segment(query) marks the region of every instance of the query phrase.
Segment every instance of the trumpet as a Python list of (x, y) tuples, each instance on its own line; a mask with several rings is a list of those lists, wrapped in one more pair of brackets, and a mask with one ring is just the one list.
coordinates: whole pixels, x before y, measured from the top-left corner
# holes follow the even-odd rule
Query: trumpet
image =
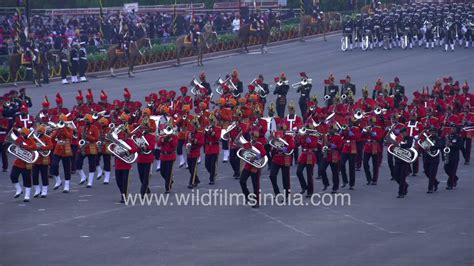
[(212, 125), (208, 125), (210, 126), (205, 127), (205, 131), (206, 133), (210, 133), (212, 130), (214, 126)]
[(346, 125), (342, 126), (341, 126), (339, 122), (336, 122), (336, 126), (338, 127), (338, 130), (343, 131), (347, 129), (347, 126)]
[(324, 96), (324, 101), (327, 101), (331, 99), (331, 96), (327, 94)]
[(363, 118), (364, 118), (367, 113), (362, 111), (363, 110), (357, 110), (354, 114), (354, 118), (357, 120), (359, 120)]
[(345, 100), (347, 98), (347, 94), (342, 94), (341, 97), (342, 100)]
[(295, 83), (291, 85), (293, 89), (294, 88), (298, 88), (298, 87), (307, 85), (312, 83), (312, 79), (305, 79), (307, 78), (303, 79), (299, 82)]
[(280, 79), (278, 82), (276, 82), (275, 86), (280, 87), (278, 86), (288, 85), (289, 81), (288, 83), (288, 80), (284, 80), (284, 81)]
[(298, 130), (298, 134), (302, 136), (306, 136), (306, 135), (310, 136), (314, 136), (319, 137), (322, 135), (319, 131), (313, 129), (309, 129), (305, 127), (303, 127)]
[(100, 117), (105, 115), (106, 111), (104, 110), (105, 111), (95, 112), (92, 114), (92, 118), (95, 120), (99, 119)]
[(443, 152), (444, 162), (445, 164), (449, 164), (450, 154), (451, 150), (449, 146), (450, 146), (451, 143), (449, 137), (446, 137), (446, 144), (444, 148), (443, 147)]
[(388, 110), (380, 107), (376, 107), (374, 110), (374, 113), (377, 115), (379, 115), (386, 112)]
[(160, 132), (160, 136), (168, 136), (175, 133), (175, 132), (173, 128), (173, 127), (168, 125), (164, 130)]

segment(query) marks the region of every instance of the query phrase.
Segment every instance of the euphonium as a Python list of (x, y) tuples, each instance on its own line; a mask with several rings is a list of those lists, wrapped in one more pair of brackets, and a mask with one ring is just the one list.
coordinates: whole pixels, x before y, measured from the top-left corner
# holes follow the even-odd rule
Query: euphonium
[(105, 139), (109, 141), (111, 143), (107, 146), (107, 150), (123, 161), (127, 163), (132, 164), (137, 159), (138, 155), (135, 151), (135, 153), (130, 153), (131, 147), (124, 141), (120, 139), (119, 140), (118, 134), (122, 129), (123, 128), (119, 126), (105, 136)]
[[(279, 137), (275, 138), (276, 137), (272, 138), (271, 138), (269, 142), (269, 145), (278, 150), (281, 151), (286, 147), (287, 149), (289, 146), (289, 144), (283, 139)], [(291, 155), (293, 152), (293, 150), (289, 151), (287, 151), (287, 152), (283, 154), (287, 155)]]
[(418, 154), (417, 150), (412, 147), (408, 149), (401, 148), (399, 143), (396, 141), (396, 137), (394, 133), (393, 132), (389, 132), (389, 134), (387, 138), (386, 138), (389, 143), (391, 143), (388, 147), (388, 152), (399, 159), (407, 163), (412, 163), (417, 159), (418, 155)]
[(39, 153), (36, 151), (30, 151), (25, 149), (20, 146), (17, 145), (16, 142), (18, 138), (19, 137), (15, 134), (14, 129), (11, 129), (9, 133), (7, 134), (6, 139), (5, 141), (11, 143), (11, 144), (8, 148), (8, 152), (14, 156), (27, 163), (32, 164), (39, 158)]
[(145, 137), (143, 135), (140, 137), (135, 136), (137, 135), (132, 135), (131, 138), (134, 142), (140, 149), (142, 154), (149, 155), (152, 151), (153, 150), (149, 149), (149, 144)]
[(428, 136), (424, 131), (423, 135), (425, 138), (424, 142), (423, 140), (422, 142), (420, 138), (418, 141), (418, 145), (425, 150), (428, 155), (432, 157), (437, 157), (441, 151), (437, 150), (434, 152), (432, 152), (430, 148), (435, 145), (431, 139), (431, 135)]
[(241, 135), (236, 139), (235, 144), (240, 147), (241, 147), (237, 152), (237, 156), (244, 161), (259, 169), (263, 168), (268, 162), (268, 158), (267, 156), (261, 157), (261, 154), (259, 150), (253, 146), (249, 149), (244, 149), (243, 146), (249, 142)]
[(221, 131), (221, 139), (225, 141), (228, 140), (229, 140), (230, 134), (231, 131), (237, 127), (237, 123), (235, 121), (233, 122), (225, 129)]

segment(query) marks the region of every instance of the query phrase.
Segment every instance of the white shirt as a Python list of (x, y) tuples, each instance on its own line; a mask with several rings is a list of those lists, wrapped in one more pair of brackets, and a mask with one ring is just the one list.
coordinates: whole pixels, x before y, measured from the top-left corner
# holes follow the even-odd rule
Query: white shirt
[(239, 31), (240, 27), (240, 20), (236, 18), (232, 21), (232, 27), (234, 32)]

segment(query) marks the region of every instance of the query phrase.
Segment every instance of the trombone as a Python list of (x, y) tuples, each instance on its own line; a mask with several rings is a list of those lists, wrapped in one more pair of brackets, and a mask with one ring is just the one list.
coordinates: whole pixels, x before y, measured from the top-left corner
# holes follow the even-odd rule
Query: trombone
[(306, 78), (304, 79), (303, 79), (300, 81), (291, 85), (293, 89), (294, 88), (297, 88), (301, 86), (305, 86), (309, 84), (312, 84), (312, 79), (308, 79), (310, 78), (306, 79)]

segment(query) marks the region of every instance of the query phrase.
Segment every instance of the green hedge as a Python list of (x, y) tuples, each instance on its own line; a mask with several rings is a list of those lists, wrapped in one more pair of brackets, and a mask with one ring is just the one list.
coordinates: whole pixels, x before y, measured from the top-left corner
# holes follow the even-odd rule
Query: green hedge
[[(98, 0), (54, 0), (40, 1), (30, 0), (31, 8), (36, 9), (68, 8), (83, 8), (98, 7)], [(138, 2), (140, 6), (141, 5), (157, 5), (174, 4), (175, 0), (102, 0), (103, 7), (110, 7), (123, 6), (124, 3)], [(192, 1), (188, 0), (176, 0), (177, 4), (188, 3), (205, 3), (208, 8), (212, 8), (214, 1), (212, 0), (196, 0)], [(2, 0), (0, 3), (0, 7), (14, 7), (18, 5), (18, 0)], [(25, 3), (25, 0), (22, 2)]]

